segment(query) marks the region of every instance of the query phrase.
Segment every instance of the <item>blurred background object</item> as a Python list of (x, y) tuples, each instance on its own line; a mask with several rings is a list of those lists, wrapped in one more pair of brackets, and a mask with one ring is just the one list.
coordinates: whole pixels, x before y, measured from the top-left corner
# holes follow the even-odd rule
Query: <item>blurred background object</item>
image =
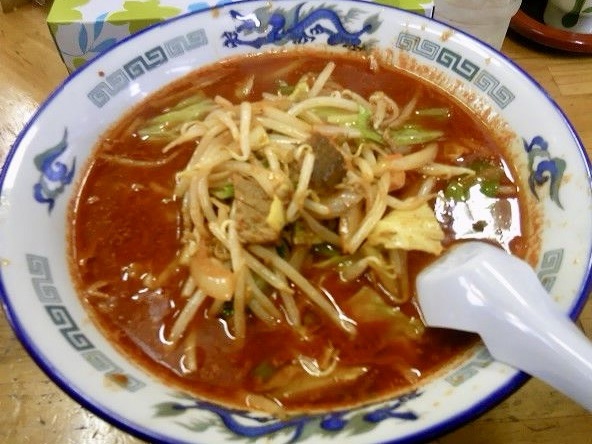
[(545, 23), (551, 26), (561, 29), (577, 33), (583, 33), (588, 34), (592, 33), (592, 0), (549, 0), (545, 9), (544, 18)]
[[(31, 3), (31, 0), (0, 0), (0, 12), (5, 13), (11, 12), (12, 11), (16, 8), (27, 3)], [(38, 1), (45, 1), (43, 0), (35, 0)]]
[(521, 4), (521, 0), (435, 0), (434, 18), (449, 25), (466, 32), (500, 50), (508, 29), (511, 18), (516, 14)]

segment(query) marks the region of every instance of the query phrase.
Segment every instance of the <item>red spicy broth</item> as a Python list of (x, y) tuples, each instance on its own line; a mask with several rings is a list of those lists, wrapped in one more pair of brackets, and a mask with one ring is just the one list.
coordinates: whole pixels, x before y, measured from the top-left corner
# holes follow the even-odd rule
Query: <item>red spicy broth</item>
[[(291, 85), (306, 72), (320, 72), (327, 63), (327, 55), (311, 53), (293, 55), (289, 53), (230, 59), (191, 74), (146, 99), (100, 139), (70, 212), (73, 222), (69, 242), (73, 275), (87, 311), (106, 336), (132, 360), (169, 383), (196, 396), (233, 406), (252, 408), (250, 394), (261, 394), (280, 403), (287, 412), (347, 407), (385, 398), (422, 382), (459, 357), (478, 342), (474, 335), (436, 329), (424, 329), (412, 298), (400, 305), (393, 304), (409, 321), (406, 326), (393, 328), (390, 321), (380, 318), (357, 323), (356, 335), (348, 335), (320, 314), (315, 306), (296, 292), (296, 302), (302, 314), (303, 336), (285, 322), (270, 326), (248, 313), (245, 340), (233, 339), (225, 313), (212, 314), (202, 306), (182, 338), (191, 338), (197, 367), (189, 371), (183, 340), (174, 345), (167, 344), (167, 333), (186, 301), (179, 295), (188, 270), (174, 267), (156, 288), (144, 284), (145, 275), (159, 275), (176, 259), (182, 230), (179, 200), (173, 197), (176, 173), (184, 168), (196, 144), (187, 142), (172, 153), (162, 154), (163, 142), (137, 136), (138, 125), (199, 90), (209, 97), (220, 96), (238, 104), (245, 79), (254, 74), (254, 84), (246, 99), (258, 99), (263, 92), (274, 92), (285, 85)], [(459, 139), (476, 150), (459, 155), (454, 164), (465, 164), (474, 159), (486, 159), (501, 171), (510, 171), (491, 132), (461, 105), (436, 88), (405, 73), (383, 67), (373, 69), (363, 55), (331, 56), (337, 65), (331, 79), (365, 97), (378, 89), (404, 105), (420, 90), (416, 109), (447, 110), (445, 118), (415, 117), (424, 126), (444, 132), (443, 144)], [(280, 381), (294, 372), (293, 365), (302, 356), (340, 368), (355, 369), (361, 374), (347, 375), (338, 383), (292, 394)], [(380, 295), (380, 287), (366, 274), (349, 283), (340, 279), (338, 272), (309, 267), (303, 271), (307, 279), (331, 297), (355, 321), (351, 300), (362, 284), (375, 288)], [(448, 247), (459, 235), (452, 229), (453, 200), (441, 198), (438, 217), (446, 235), (443, 244)], [(496, 218), (516, 220), (519, 228), (525, 226), (525, 217), (515, 212), (522, 209), (517, 192), (504, 195), (502, 208)], [(435, 256), (414, 250), (408, 253), (408, 282), (411, 287), (417, 273)], [(504, 246), (521, 255), (525, 237), (521, 230), (510, 234)], [(414, 192), (418, 177), (410, 175), (398, 196)], [(439, 181), (437, 186), (441, 193), (459, 188)], [(477, 235), (484, 231), (480, 221), (470, 223)], [(511, 178), (504, 174), (501, 187), (511, 183)], [(113, 161), (116, 157), (135, 161), (130, 163)]]

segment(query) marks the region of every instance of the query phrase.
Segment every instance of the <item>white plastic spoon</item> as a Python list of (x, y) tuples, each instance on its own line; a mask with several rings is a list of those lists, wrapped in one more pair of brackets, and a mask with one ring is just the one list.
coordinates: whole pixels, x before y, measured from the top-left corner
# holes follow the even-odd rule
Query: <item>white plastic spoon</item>
[(524, 261), (484, 242), (471, 241), (458, 245), (420, 273), (416, 282), (420, 309), (427, 325), (467, 331), (479, 334), (493, 357), (498, 360), (539, 378), (592, 411), (592, 343), (559, 308), (539, 281), (533, 269)]

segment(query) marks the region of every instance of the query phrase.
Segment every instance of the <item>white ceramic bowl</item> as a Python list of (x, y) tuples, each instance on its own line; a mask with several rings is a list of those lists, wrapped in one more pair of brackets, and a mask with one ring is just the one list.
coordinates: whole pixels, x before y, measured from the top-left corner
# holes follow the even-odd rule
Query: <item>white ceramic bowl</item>
[[(39, 109), (15, 143), (1, 174), (0, 238), (1, 252), (1, 292), (6, 312), (18, 337), (39, 365), (61, 387), (84, 406), (118, 426), (147, 440), (184, 443), (245, 442), (261, 437), (266, 442), (322, 442), (337, 439), (343, 442), (404, 442), (428, 440), (466, 422), (496, 404), (525, 381), (527, 376), (491, 359), (482, 347), (462, 362), (417, 389), (389, 401), (359, 409), (298, 417), (284, 421), (231, 410), (175, 393), (120, 355), (90, 322), (74, 290), (68, 270), (65, 244), (67, 207), (77, 179), (97, 138), (131, 105), (158, 88), (200, 66), (228, 56), (294, 45), (329, 45), (345, 36), (352, 45), (370, 45), (393, 52), (393, 61), (419, 72), (440, 73), (441, 86), (452, 88), (481, 109), (488, 108), (490, 118), (505, 121), (516, 134), (514, 154), (523, 181), (542, 216), (541, 248), (536, 271), (561, 308), (575, 317), (581, 308), (589, 291), (592, 236), (592, 205), (589, 164), (580, 142), (561, 110), (527, 74), (495, 50), (461, 33), (418, 15), (362, 1), (340, 1), (337, 7), (323, 2), (240, 2), (174, 19), (139, 33), (100, 56), (72, 75)], [(272, 38), (266, 20), (274, 14), (279, 18), (301, 3), (297, 21), (303, 34), (320, 22), (329, 32), (308, 40), (287, 22), (281, 29), (282, 40)], [(240, 33), (231, 11), (261, 19), (261, 33)]]

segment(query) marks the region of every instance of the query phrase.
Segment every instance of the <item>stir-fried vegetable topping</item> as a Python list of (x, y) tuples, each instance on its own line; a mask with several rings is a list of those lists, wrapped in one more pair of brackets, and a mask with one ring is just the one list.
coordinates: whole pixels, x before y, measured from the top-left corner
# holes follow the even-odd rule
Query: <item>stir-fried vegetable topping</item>
[[(442, 129), (430, 129), (430, 122), (451, 118), (448, 108), (415, 109), (417, 96), (401, 107), (380, 90), (365, 98), (342, 89), (330, 79), (335, 64), (329, 63), (322, 72), (305, 74), (293, 86), (281, 81), (275, 94), (264, 94), (261, 100), (234, 104), (221, 97), (211, 99), (199, 94), (164, 111), (137, 132), (143, 137), (170, 138), (166, 151), (188, 142), (195, 142), (195, 151), (186, 169), (177, 175), (176, 195), (184, 202), (184, 245), (179, 255), (180, 265), (189, 264), (195, 291), (203, 291), (208, 297), (233, 302), (232, 323), (236, 337), (245, 336), (245, 308), (256, 301), (251, 294), (269, 297), (276, 293), (293, 309), (286, 309), (288, 321), (298, 327), (299, 316), (294, 309), (292, 284), (345, 331), (354, 332), (356, 321), (311, 285), (303, 274), (303, 252), (311, 251), (321, 266), (338, 266), (343, 279), (353, 279), (370, 270), (382, 283), (380, 288), (391, 289), (393, 299), (409, 298), (407, 285), (393, 284), (387, 281), (406, 280), (402, 257), (406, 251), (417, 250), (437, 255), (441, 253), (444, 234), (428, 203), (435, 195), (435, 178), (453, 179), (444, 192), (452, 198), (463, 198), (474, 183), (479, 183), (485, 193), (495, 192), (494, 169), (481, 164), (472, 165), (470, 170), (437, 162)], [(425, 175), (424, 186), (413, 196), (400, 199), (392, 193), (405, 187), (407, 173)], [(242, 101), (248, 96), (255, 80), (250, 76), (237, 87), (236, 96)], [(254, 311), (274, 320), (275, 315), (263, 308), (259, 300)], [(203, 280), (202, 266), (212, 270), (216, 278)], [(261, 286), (252, 287), (255, 280), (265, 282), (267, 296), (261, 291)]]

